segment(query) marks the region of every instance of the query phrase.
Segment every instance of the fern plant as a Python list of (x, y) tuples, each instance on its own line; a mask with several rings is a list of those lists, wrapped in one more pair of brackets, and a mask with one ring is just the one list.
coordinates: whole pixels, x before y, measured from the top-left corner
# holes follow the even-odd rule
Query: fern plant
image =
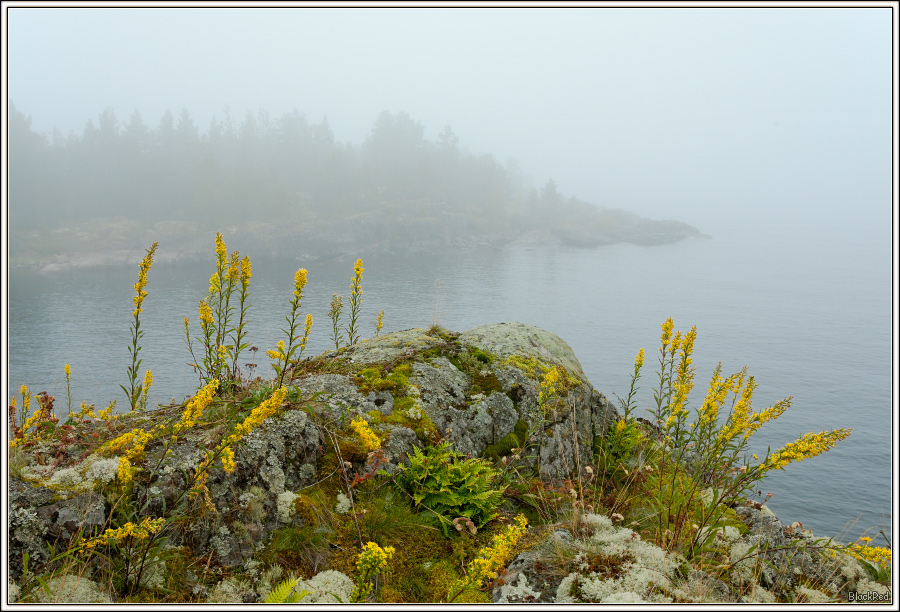
[(294, 590), (300, 578), (292, 578), (284, 581), (274, 588), (265, 598), (264, 603), (278, 604), (291, 603), (298, 603), (312, 591), (306, 589), (296, 592)]
[(449, 536), (451, 528), (459, 522), (453, 519), (464, 517), (472, 521), (478, 529), (494, 518), (502, 501), (502, 490), (495, 488), (499, 473), (484, 459), (467, 459), (453, 451), (448, 443), (444, 442), (436, 446), (427, 448), (424, 454), (418, 447), (409, 456), (409, 466), (401, 465), (395, 475), (394, 482), (411, 496), (416, 506), (421, 506), (433, 512), (438, 519), (445, 536)]

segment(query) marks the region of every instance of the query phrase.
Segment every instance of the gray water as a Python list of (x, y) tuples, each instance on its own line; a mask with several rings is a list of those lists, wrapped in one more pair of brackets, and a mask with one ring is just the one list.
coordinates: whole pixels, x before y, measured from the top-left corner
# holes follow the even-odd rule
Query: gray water
[[(648, 408), (661, 323), (671, 316), (678, 331), (698, 327), (694, 359), (696, 377), (691, 406), (698, 406), (717, 361), (726, 375), (747, 365), (759, 384), (752, 403), (758, 411), (791, 394), (794, 403), (779, 420), (765, 424), (752, 438), (754, 452), (765, 453), (812, 431), (852, 426), (853, 434), (829, 452), (770, 475), (759, 489), (775, 494), (769, 504), (786, 524), (798, 519), (818, 535), (851, 540), (867, 530), (872, 537), (884, 528), (889, 537), (892, 506), (891, 289), (890, 245), (756, 239), (738, 236), (652, 247), (615, 245), (592, 250), (529, 248), (424, 255), (402, 259), (365, 258), (362, 336), (373, 336), (375, 314), (385, 309), (384, 332), (439, 324), (459, 332), (488, 322), (523, 321), (554, 331), (572, 346), (593, 386), (611, 398), (627, 395), (634, 358), (641, 346), (647, 352), (644, 386), (638, 398), (639, 409)], [(126, 383), (135, 267), (50, 273), (10, 270), (8, 394), (25, 383), (34, 392), (45, 390), (57, 398), (57, 413), (65, 413), (64, 363), (71, 363), (74, 406), (83, 400), (104, 406), (113, 398), (127, 405), (119, 385)], [(198, 385), (184, 341), (183, 317), (197, 330), (197, 302), (204, 296), (213, 267), (212, 245), (209, 265), (153, 265), (142, 316), (142, 369), (154, 370), (151, 403), (165, 403), (192, 394)], [(333, 291), (348, 295), (353, 262), (254, 261), (251, 285), (250, 341), (259, 348), (257, 373), (270, 374), (264, 352), (282, 338), (295, 269), (305, 266), (310, 274), (301, 307), (315, 319), (307, 355), (329, 349), (328, 304)]]

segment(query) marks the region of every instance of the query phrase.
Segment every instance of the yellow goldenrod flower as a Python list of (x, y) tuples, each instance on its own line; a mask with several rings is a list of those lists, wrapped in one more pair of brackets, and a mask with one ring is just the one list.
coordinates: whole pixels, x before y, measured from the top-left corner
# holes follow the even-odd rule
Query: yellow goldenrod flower
[(662, 325), (662, 333), (661, 337), (662, 353), (665, 353), (671, 339), (671, 335), (674, 324), (672, 318), (668, 318)]
[(382, 328), (383, 324), (384, 310), (381, 310), (376, 318), (376, 336), (378, 336)]
[(285, 348), (285, 344), (283, 340), (279, 340), (276, 346), (276, 349), (271, 349), (267, 350), (267, 356), (272, 359), (277, 361), (285, 358), (284, 352)]
[(382, 442), (370, 427), (367, 421), (361, 417), (356, 417), (351, 423), (351, 427), (359, 436), (366, 451), (371, 452), (379, 448)]
[(176, 435), (181, 432), (194, 426), (206, 408), (211, 403), (215, 396), (219, 383), (219, 379), (213, 379), (202, 388), (198, 392), (186, 405), (181, 421), (177, 426), (173, 435)]
[(494, 537), (490, 546), (481, 548), (474, 559), (467, 567), (468, 573), (466, 577), (453, 583), (450, 588), (451, 600), (470, 587), (478, 588), (486, 581), (495, 578), (499, 569), (503, 567), (511, 560), (514, 546), (525, 533), (527, 526), (527, 519), (521, 514), (515, 518), (515, 524), (509, 526), (505, 532), (498, 534)]
[(209, 326), (213, 324), (214, 320), (213, 318), (211, 309), (209, 305), (204, 299), (199, 302), (199, 317), (201, 324), (204, 329)]
[(363, 548), (357, 559), (357, 583), (351, 595), (351, 602), (363, 602), (372, 589), (370, 579), (385, 570), (395, 551), (394, 547), (388, 546), (383, 548), (370, 541)]
[(217, 257), (217, 260), (222, 268), (224, 268), (224, 263), (226, 259), (227, 249), (221, 233), (217, 232), (215, 240), (215, 249)]
[(280, 408), (288, 393), (287, 389), (283, 387), (278, 387), (270, 397), (254, 409), (250, 413), (240, 425), (236, 426), (233, 434), (229, 437), (227, 446), (240, 439), (265, 420), (274, 414)]
[(644, 363), (645, 357), (643, 348), (641, 348), (635, 360), (635, 372), (638, 372), (642, 367)]
[(239, 252), (235, 251), (231, 256), (230, 261), (228, 272), (228, 278), (231, 283), (235, 282), (239, 280), (241, 273), (240, 274), (241, 266), (239, 256)]
[(295, 296), (299, 296), (301, 293), (307, 282), (307, 269), (301, 268), (296, 272), (294, 281), (295, 283)]
[(147, 294), (144, 290), (147, 283), (147, 273), (152, 265), (153, 256), (158, 245), (155, 241), (139, 265), (139, 277), (138, 282), (134, 286), (136, 293), (134, 300), (134, 305), (135, 309), (132, 316), (137, 317), (142, 311), (141, 307), (143, 301)]
[(100, 420), (105, 420), (109, 418), (116, 404), (116, 400), (112, 400), (109, 404), (104, 410), (97, 414), (97, 418)]
[(772, 454), (766, 462), (759, 467), (762, 473), (775, 469), (783, 469), (787, 464), (797, 461), (802, 461), (808, 458), (813, 457), (832, 448), (836, 443), (850, 435), (852, 429), (839, 429), (816, 434), (808, 433), (798, 440), (786, 445)]
[(165, 525), (166, 519), (162, 517), (156, 518), (145, 517), (139, 525), (129, 522), (117, 529), (107, 529), (105, 533), (101, 535), (90, 539), (82, 543), (81, 548), (82, 551), (89, 550), (99, 545), (105, 545), (112, 544), (130, 537), (141, 540), (145, 539), (151, 535), (159, 532)]
[(249, 257), (245, 256), (241, 261), (240, 272), (240, 279), (242, 283), (245, 287), (249, 283), (251, 276), (251, 263)]
[(231, 447), (226, 447), (222, 449), (221, 462), (222, 460), (223, 469), (228, 473), (232, 473), (235, 471), (236, 467), (234, 460), (234, 453)]
[(313, 321), (313, 317), (312, 314), (307, 314), (305, 322), (304, 334), (301, 339), (300, 348), (300, 355), (302, 355), (305, 349)]
[(71, 372), (71, 368), (69, 363), (65, 363), (64, 368), (65, 373), (67, 380), (70, 376)]
[(210, 295), (214, 295), (220, 292), (221, 286), (220, 278), (218, 273), (213, 273), (210, 278), (210, 284), (209, 291)]

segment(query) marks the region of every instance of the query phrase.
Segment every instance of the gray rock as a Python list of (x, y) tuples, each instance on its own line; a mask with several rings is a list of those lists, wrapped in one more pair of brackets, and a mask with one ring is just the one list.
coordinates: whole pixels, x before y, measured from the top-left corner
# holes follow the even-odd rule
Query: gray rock
[(459, 335), (459, 341), (464, 345), (477, 347), (503, 357), (518, 355), (536, 358), (547, 364), (562, 366), (584, 380), (585, 376), (580, 363), (570, 346), (556, 334), (532, 325), (518, 322), (503, 322), (478, 326)]

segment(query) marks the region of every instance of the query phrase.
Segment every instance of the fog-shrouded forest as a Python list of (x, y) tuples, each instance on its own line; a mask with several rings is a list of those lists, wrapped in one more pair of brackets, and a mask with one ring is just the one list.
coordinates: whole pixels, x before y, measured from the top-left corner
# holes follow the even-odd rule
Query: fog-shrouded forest
[[(605, 208), (566, 195), (553, 179), (536, 187), (514, 161), (503, 166), (492, 155), (468, 152), (450, 126), (445, 126), (434, 142), (425, 138), (425, 127), (406, 112), (380, 112), (362, 144), (336, 142), (327, 118), (313, 123), (298, 109), (275, 118), (263, 109), (236, 119), (226, 112), (201, 130), (186, 109), (177, 114), (167, 110), (157, 126), (147, 125), (137, 111), (122, 119), (110, 107), (87, 121), (82, 134), (41, 134), (31, 128), (31, 116), (9, 103), (9, 193), (10, 255), (13, 265), (35, 265), (77, 254), (123, 252), (155, 239), (168, 243), (168, 258), (189, 258), (206, 250), (209, 232), (230, 228), (233, 243), (264, 256), (336, 257), (378, 251), (400, 254), (445, 246), (503, 246), (515, 241), (589, 247), (621, 241), (653, 245), (703, 235), (696, 229), (682, 222), (649, 220), (619, 209)], [(94, 263), (112, 263), (116, 258), (94, 259)]]

